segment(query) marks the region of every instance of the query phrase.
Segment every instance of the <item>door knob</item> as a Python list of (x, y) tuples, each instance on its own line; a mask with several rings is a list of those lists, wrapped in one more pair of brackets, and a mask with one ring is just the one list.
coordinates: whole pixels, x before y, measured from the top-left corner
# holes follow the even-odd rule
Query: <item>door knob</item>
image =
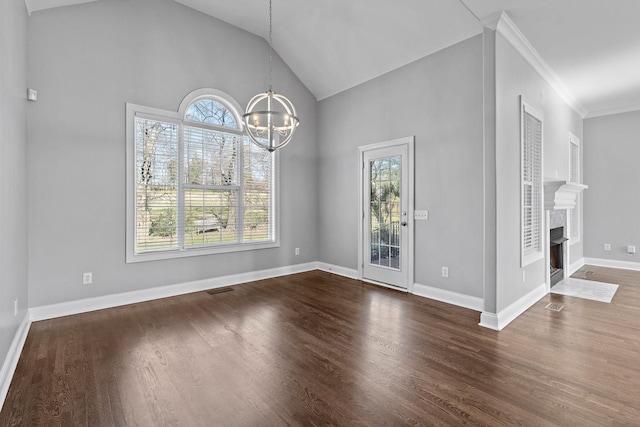
[(403, 226), (407, 226), (407, 222), (406, 221), (402, 221), (404, 222), (401, 222), (402, 227)]

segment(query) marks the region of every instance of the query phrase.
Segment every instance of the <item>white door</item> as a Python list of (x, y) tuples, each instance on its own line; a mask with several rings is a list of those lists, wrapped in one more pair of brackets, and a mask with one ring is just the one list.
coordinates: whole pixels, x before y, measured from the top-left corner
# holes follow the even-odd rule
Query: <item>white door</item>
[[(409, 157), (413, 147), (411, 139), (394, 141), (384, 144), (376, 144), (381, 148), (361, 147), (363, 165), (362, 188), (362, 199), (363, 215), (361, 240), (362, 254), (362, 278), (401, 289), (408, 289), (412, 280), (412, 234), (413, 221), (411, 185), (412, 170)], [(398, 142), (402, 143), (388, 146)]]

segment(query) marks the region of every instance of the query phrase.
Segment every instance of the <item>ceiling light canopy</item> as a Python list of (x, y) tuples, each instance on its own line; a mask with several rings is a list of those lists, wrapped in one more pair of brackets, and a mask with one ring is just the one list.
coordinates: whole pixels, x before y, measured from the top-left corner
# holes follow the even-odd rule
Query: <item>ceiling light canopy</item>
[(283, 147), (290, 142), (299, 123), (293, 104), (284, 96), (273, 92), (272, 85), (272, 1), (269, 0), (269, 90), (255, 96), (249, 101), (245, 113), (242, 117), (246, 133), (252, 142), (258, 146), (271, 152)]

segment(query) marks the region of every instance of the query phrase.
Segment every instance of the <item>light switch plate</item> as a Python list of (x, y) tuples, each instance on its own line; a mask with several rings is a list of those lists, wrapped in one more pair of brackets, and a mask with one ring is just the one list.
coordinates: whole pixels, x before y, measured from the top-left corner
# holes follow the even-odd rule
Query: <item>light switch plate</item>
[(417, 220), (428, 220), (429, 218), (429, 211), (427, 210), (415, 210), (414, 213), (414, 219)]

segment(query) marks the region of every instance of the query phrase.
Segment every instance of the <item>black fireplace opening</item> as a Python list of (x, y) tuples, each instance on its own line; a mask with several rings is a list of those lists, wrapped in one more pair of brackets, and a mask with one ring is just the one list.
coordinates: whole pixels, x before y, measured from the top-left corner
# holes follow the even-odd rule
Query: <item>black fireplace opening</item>
[(564, 227), (558, 227), (550, 230), (550, 286), (553, 286), (563, 279), (564, 255), (563, 244), (568, 240), (564, 235)]

